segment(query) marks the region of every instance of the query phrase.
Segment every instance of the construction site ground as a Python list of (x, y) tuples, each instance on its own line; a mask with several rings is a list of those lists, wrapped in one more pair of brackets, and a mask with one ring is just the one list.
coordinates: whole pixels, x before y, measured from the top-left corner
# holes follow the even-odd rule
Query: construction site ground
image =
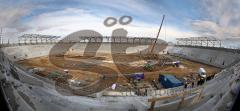
[[(116, 82), (119, 86), (126, 86), (131, 87), (132, 82), (129, 81), (128, 76), (134, 73), (143, 72), (144, 74), (144, 80), (141, 82), (143, 86), (150, 87), (153, 80), (157, 81), (160, 74), (171, 74), (175, 76), (180, 79), (192, 78), (196, 78), (199, 67), (205, 68), (207, 76), (213, 75), (219, 72), (221, 69), (211, 66), (188, 60), (181, 58), (168, 55), (159, 55), (155, 58), (148, 57), (146, 60), (146, 54), (145, 56), (137, 54), (117, 54), (111, 55), (102, 53), (95, 56), (89, 55), (85, 55), (85, 56), (77, 54), (65, 55), (63, 59), (68, 60), (77, 61), (81, 62), (81, 66), (79, 66), (79, 69), (68, 69), (70, 77), (69, 79), (85, 81), (89, 82), (93, 82), (102, 78), (101, 73), (117, 73), (118, 79)], [(28, 70), (35, 68), (43, 69), (36, 74), (45, 77), (50, 73), (56, 71), (64, 72), (65, 68), (61, 68), (51, 63), (48, 56), (39, 57), (18, 61), (17, 64), (19, 64), (24, 68)], [(180, 66), (176, 67), (169, 65), (159, 65), (158, 62), (166, 58), (170, 59), (174, 62), (176, 60), (181, 62)], [(154, 67), (152, 71), (146, 71), (143, 67), (149, 59), (154, 62)], [(64, 64), (60, 61), (57, 60), (62, 58), (56, 56), (54, 60), (56, 64)], [(118, 90), (125, 90), (128, 88), (122, 87)], [(114, 55), (114, 61), (112, 60)]]

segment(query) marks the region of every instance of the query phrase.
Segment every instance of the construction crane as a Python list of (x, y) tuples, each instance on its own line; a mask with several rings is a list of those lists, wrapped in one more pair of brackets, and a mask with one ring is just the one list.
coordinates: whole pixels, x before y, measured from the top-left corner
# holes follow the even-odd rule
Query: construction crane
[(162, 20), (162, 21), (160, 26), (155, 40), (153, 44), (152, 43), (152, 47), (150, 53), (153, 53), (153, 51), (159, 36), (163, 23), (165, 16), (164, 14)]
[[(153, 59), (159, 59), (159, 56), (158, 55), (153, 53), (153, 51), (155, 47), (157, 41), (162, 27), (165, 16), (164, 14), (162, 20), (162, 21), (160, 26), (155, 40), (151, 46), (148, 47), (151, 48), (150, 52), (148, 52), (148, 54), (144, 56), (144, 58)], [(143, 66), (146, 67), (143, 69), (147, 70), (150, 69), (150, 71), (153, 67), (153, 65), (149, 63), (147, 63)]]

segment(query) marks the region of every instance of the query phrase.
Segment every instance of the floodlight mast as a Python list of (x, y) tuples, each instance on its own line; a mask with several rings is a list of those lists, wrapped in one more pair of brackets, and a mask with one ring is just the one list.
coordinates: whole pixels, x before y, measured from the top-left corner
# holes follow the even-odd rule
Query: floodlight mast
[(153, 44), (151, 49), (151, 53), (153, 53), (154, 48), (158, 39), (162, 26), (165, 16), (164, 14), (162, 20), (162, 21), (158, 31), (157, 36)]
[(0, 44), (2, 44), (2, 26), (0, 29)]

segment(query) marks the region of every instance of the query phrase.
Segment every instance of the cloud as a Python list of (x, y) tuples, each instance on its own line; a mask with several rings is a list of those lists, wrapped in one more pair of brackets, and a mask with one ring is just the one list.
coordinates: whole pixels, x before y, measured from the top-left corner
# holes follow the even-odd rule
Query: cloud
[(23, 32), (29, 29), (30, 28), (23, 24), (21, 20), (22, 18), (23, 17), (31, 13), (31, 9), (36, 5), (31, 4), (31, 2), (27, 2), (27, 0), (24, 0), (20, 2), (17, 2), (13, 0), (5, 1), (0, 0), (0, 11), (1, 9), (0, 18), (0, 27), (3, 28), (4, 37), (8, 37), (8, 38), (5, 38), (5, 41), (7, 41), (7, 39), (9, 39), (9, 37), (13, 37), (17, 35), (19, 32)]
[[(87, 1), (83, 1), (79, 2), (82, 3), (86, 5), (95, 6), (102, 8), (107, 8), (108, 10), (112, 10), (117, 11), (122, 13), (126, 12), (125, 13), (137, 15), (138, 15), (140, 12), (142, 16), (155, 16), (161, 15), (161, 13), (152, 8), (150, 2), (147, 0), (103, 0), (99, 1), (93, 0), (88, 0)], [(110, 12), (109, 12), (109, 13), (113, 14)]]
[[(63, 10), (52, 12), (44, 13), (34, 17), (31, 22), (30, 20), (27, 24), (31, 29), (23, 33), (33, 33), (46, 34), (64, 36), (76, 31), (88, 29), (96, 31), (100, 33), (104, 36), (111, 36), (113, 30), (117, 29), (118, 28), (123, 28), (127, 30), (128, 32), (128, 36), (141, 37), (156, 37), (156, 35), (158, 31), (159, 26), (157, 25), (145, 23), (146, 22), (135, 20), (133, 17), (133, 21), (132, 23), (128, 25), (124, 25), (116, 24), (116, 25), (112, 27), (108, 27), (104, 26), (103, 22), (105, 18), (107, 15), (102, 14), (101, 16), (97, 15), (96, 15), (90, 11), (85, 10), (81, 9), (72, 8), (68, 8)], [(182, 31), (176, 28), (171, 26), (167, 26), (163, 25), (163, 27), (160, 36), (161, 39), (165, 39), (165, 35), (167, 36), (167, 40), (169, 40), (173, 41), (175, 37), (192, 36), (194, 36), (198, 35), (192, 32)]]
[(31, 13), (31, 9), (36, 5), (31, 4), (31, 2), (27, 2), (26, 0), (20, 1), (22, 2), (18, 2), (11, 0), (7, 1), (0, 1), (1, 5), (0, 3), (0, 11), (1, 9), (0, 18), (0, 26), (3, 27), (10, 28), (14, 28), (19, 27), (20, 32), (22, 30), (23, 30), (20, 25), (22, 25), (21, 22), (21, 18)]
[(198, 20), (192, 21), (192, 26), (195, 31), (204, 36), (214, 36), (219, 38), (234, 37), (240, 37), (240, 13), (239, 14), (240, 6), (240, 1), (238, 0), (217, 0), (219, 1), (213, 0), (203, 0), (202, 5), (203, 3), (203, 9), (205, 9), (206, 13), (206, 17), (202, 20)]

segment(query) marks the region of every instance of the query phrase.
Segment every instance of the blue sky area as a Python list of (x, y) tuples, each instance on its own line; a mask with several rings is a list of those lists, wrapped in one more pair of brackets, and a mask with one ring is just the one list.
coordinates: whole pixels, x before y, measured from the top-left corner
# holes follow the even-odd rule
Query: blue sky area
[[(196, 20), (204, 18), (202, 16), (203, 10), (201, 10), (201, 2), (198, 0), (184, 0), (184, 3), (180, 0), (142, 0), (136, 1), (138, 0), (131, 0), (137, 2), (131, 2), (134, 3), (138, 3), (138, 4), (128, 4), (128, 3), (128, 0), (124, 3), (124, 0), (120, 2), (114, 2), (110, 0), (102, 0), (104, 1), (98, 0), (64, 0), (43, 0), (39, 1), (34, 1), (35, 4), (41, 4), (45, 6), (43, 7), (37, 8), (32, 11), (32, 13), (25, 17), (23, 18), (26, 19), (31, 19), (31, 17), (44, 13), (49, 12), (61, 10), (63, 10), (67, 8), (75, 8), (87, 10), (91, 11), (93, 14), (98, 15), (105, 14), (103, 15), (109, 14), (109, 16), (117, 16), (128, 15), (133, 17), (134, 19), (153, 24), (160, 24), (161, 18), (162, 20), (162, 15), (165, 14), (169, 25), (174, 25), (180, 27), (178, 28), (188, 26), (191, 24), (187, 24), (188, 20)], [(149, 8), (143, 13), (137, 11), (138, 9), (134, 10), (134, 7), (143, 8), (142, 10), (144, 10), (144, 8)], [(130, 9), (129, 6), (133, 5)], [(145, 1), (142, 4), (141, 1)], [(140, 6), (138, 5), (141, 4)]]
[[(178, 37), (203, 36), (213, 36), (218, 38), (231, 37), (239, 37), (240, 33), (239, 29), (240, 25), (239, 19), (240, 19), (240, 0), (218, 0), (217, 2), (214, 0), (20, 0), (0, 0), (0, 9), (4, 12), (0, 14), (0, 26), (5, 29), (5, 36), (12, 38), (25, 33), (34, 33), (56, 35), (65, 36), (77, 30), (90, 29), (96, 30), (104, 35), (111, 35), (111, 31), (119, 27), (126, 28), (129, 32), (129, 36), (154, 36), (161, 22), (162, 15), (166, 15), (166, 18), (164, 22), (163, 30), (160, 36), (166, 36), (171, 41)], [(105, 18), (110, 16), (118, 18), (124, 15), (130, 16), (134, 19), (131, 25), (125, 26), (118, 25), (112, 28), (105, 28), (102, 24)]]

